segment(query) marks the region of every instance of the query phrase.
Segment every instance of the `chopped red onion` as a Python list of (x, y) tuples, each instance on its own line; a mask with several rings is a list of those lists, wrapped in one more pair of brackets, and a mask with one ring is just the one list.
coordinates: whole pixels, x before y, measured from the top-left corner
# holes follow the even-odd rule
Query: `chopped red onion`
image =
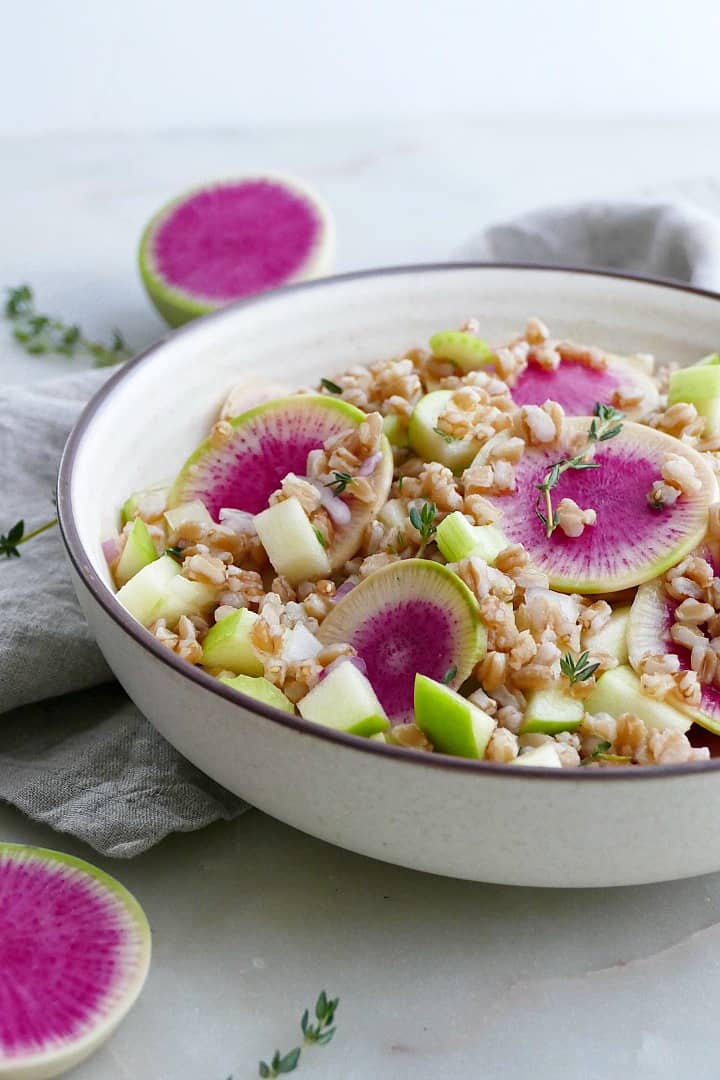
[(322, 681), (331, 671), (344, 662), (349, 662), (359, 670), (363, 675), (367, 676), (367, 667), (363, 659), (358, 656), (352, 656), (342, 655), (334, 660), (326, 667), (322, 670), (319, 676), (319, 681)]
[(326, 509), (333, 522), (338, 525), (346, 525), (350, 523), (352, 515), (349, 505), (337, 496), (333, 494), (331, 490), (318, 482), (310, 481), (319, 493), (322, 506)]
[(371, 475), (374, 471), (376, 467), (382, 459), (382, 452), (377, 452), (367, 458), (359, 469), (357, 475), (363, 477)]
[(108, 565), (113, 563), (120, 553), (120, 547), (119, 538), (115, 536), (102, 541), (102, 550)]
[(239, 533), (250, 533), (254, 534), (256, 531), (253, 519), (254, 515), (246, 511), (233, 508), (221, 508), (219, 511), (219, 520), (221, 524), (226, 526), (232, 530)]
[(336, 591), (333, 597), (333, 600), (337, 601), (354, 589), (356, 583), (349, 581), (345, 581)]

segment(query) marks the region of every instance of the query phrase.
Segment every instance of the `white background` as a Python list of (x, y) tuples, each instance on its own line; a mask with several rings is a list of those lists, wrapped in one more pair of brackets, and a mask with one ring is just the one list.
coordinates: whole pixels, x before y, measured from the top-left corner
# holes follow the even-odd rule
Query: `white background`
[(716, 0), (309, 0), (117, 0), (0, 0), (0, 135), (72, 130), (174, 129), (302, 124), (418, 113), (549, 113), (610, 112), (614, 114), (712, 112), (720, 108), (720, 3)]

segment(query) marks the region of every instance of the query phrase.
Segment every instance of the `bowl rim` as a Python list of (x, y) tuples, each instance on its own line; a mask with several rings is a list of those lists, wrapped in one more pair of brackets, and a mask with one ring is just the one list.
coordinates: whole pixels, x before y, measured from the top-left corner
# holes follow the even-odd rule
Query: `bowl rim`
[(637, 769), (586, 769), (579, 775), (576, 769), (551, 769), (462, 758), (394, 746), (321, 726), (276, 709), (223, 684), (199, 667), (187, 663), (160, 643), (118, 603), (87, 558), (75, 520), (71, 493), (73, 469), (80, 446), (99, 409), (119, 386), (175, 337), (194, 332), (200, 324), (220, 320), (245, 307), (273, 303), (293, 292), (326, 288), (358, 279), (388, 276), (472, 270), (504, 270), (530, 272), (551, 272), (616, 279), (678, 291), (720, 302), (720, 292), (664, 278), (640, 275), (611, 269), (517, 261), (452, 261), (390, 266), (353, 271), (281, 287), (230, 304), (166, 333), (125, 363), (92, 396), (73, 427), (62, 452), (57, 479), (57, 509), (59, 528), (68, 558), (80, 580), (103, 611), (139, 645), (166, 666), (205, 689), (246, 710), (303, 735), (331, 742), (359, 752), (431, 768), (514, 779), (521, 777), (549, 782), (570, 782), (659, 780), (681, 775), (697, 777), (720, 770), (720, 757), (703, 762), (641, 767)]

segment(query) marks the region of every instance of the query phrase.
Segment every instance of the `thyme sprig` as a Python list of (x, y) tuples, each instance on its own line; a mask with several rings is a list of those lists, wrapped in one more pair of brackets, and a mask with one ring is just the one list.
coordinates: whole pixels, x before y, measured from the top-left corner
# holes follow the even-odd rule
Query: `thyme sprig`
[(437, 515), (437, 508), (434, 502), (426, 500), (420, 510), (416, 506), (412, 506), (409, 513), (410, 522), (420, 535), (421, 539), (421, 545), (417, 555), (420, 555), (436, 531), (435, 519)]
[(334, 1024), (335, 1016), (340, 998), (329, 999), (323, 989), (318, 997), (314, 1009), (314, 1018), (318, 1023), (311, 1023), (309, 1009), (304, 1010), (300, 1024), (303, 1040), (301, 1045), (284, 1054), (276, 1049), (269, 1064), (261, 1059), (258, 1070), (259, 1076), (265, 1080), (273, 1080), (278, 1076), (292, 1072), (297, 1068), (301, 1056), (302, 1050), (313, 1045), (326, 1045), (331, 1041), (336, 1031)]
[(589, 651), (584, 651), (576, 658), (569, 653), (563, 656), (560, 661), (560, 667), (562, 674), (566, 676), (572, 684), (584, 682), (590, 679), (600, 667), (599, 663), (589, 663)]
[(326, 482), (324, 486), (331, 488), (336, 496), (340, 495), (345, 491), (348, 486), (354, 482), (354, 478), (350, 473), (334, 471), (333, 474), (334, 479), (330, 481)]
[(323, 388), (325, 388), (329, 392), (333, 394), (342, 394), (342, 387), (335, 383), (331, 380), (323, 377), (320, 381)]
[(40, 526), (26, 534), (24, 520), (19, 520), (9, 529), (7, 534), (0, 534), (0, 556), (4, 555), (9, 559), (13, 557), (19, 558), (21, 554), (17, 547), (57, 525), (57, 517)]
[(442, 438), (446, 444), (450, 444), (456, 441), (459, 441), (458, 436), (452, 434), (440, 428), (439, 426), (435, 426), (432, 430), (436, 434)]
[(456, 676), (458, 671), (457, 666), (453, 664), (445, 673), (442, 679), (442, 684), (448, 686)]
[(607, 753), (611, 746), (610, 741), (604, 740), (598, 743), (594, 751), (585, 758), (581, 760), (580, 765), (585, 766), (590, 764), (595, 761), (603, 761), (610, 764), (627, 764), (631, 762), (631, 758), (628, 756), (611, 754)]
[(546, 473), (541, 483), (536, 485), (538, 493), (534, 512), (545, 528), (546, 537), (550, 538), (558, 526), (558, 515), (553, 506), (551, 492), (558, 485), (561, 475), (568, 470), (580, 471), (600, 468), (599, 463), (587, 460), (587, 455), (592, 446), (616, 437), (622, 430), (624, 414), (609, 405), (596, 403), (593, 411), (594, 415), (588, 430), (586, 446), (580, 453), (571, 458), (566, 458), (554, 463)]
[(132, 351), (120, 333), (116, 329), (108, 346), (85, 337), (78, 324), (68, 324), (57, 318), (39, 313), (36, 308), (33, 291), (29, 285), (25, 284), (7, 290), (4, 311), (5, 318), (11, 322), (13, 335), (29, 355), (54, 353), (71, 357), (86, 355), (93, 357), (96, 367), (111, 366), (126, 360), (132, 355)]

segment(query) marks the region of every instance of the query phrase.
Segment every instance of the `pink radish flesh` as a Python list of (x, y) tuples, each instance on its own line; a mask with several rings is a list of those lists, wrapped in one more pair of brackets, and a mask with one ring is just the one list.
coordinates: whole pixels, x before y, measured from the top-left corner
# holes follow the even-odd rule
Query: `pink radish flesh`
[(532, 362), (519, 377), (512, 391), (513, 400), (520, 405), (542, 405), (546, 400), (550, 399), (560, 404), (568, 415), (590, 415), (597, 402), (611, 403), (614, 393), (620, 386), (620, 379), (612, 369), (597, 370), (576, 361), (563, 360), (557, 370), (547, 370)]
[(156, 270), (167, 284), (201, 299), (215, 302), (248, 296), (283, 284), (299, 271), (319, 241), (322, 223), (312, 203), (281, 183), (265, 178), (209, 187), (177, 204), (157, 228), (152, 241), (152, 251)]

